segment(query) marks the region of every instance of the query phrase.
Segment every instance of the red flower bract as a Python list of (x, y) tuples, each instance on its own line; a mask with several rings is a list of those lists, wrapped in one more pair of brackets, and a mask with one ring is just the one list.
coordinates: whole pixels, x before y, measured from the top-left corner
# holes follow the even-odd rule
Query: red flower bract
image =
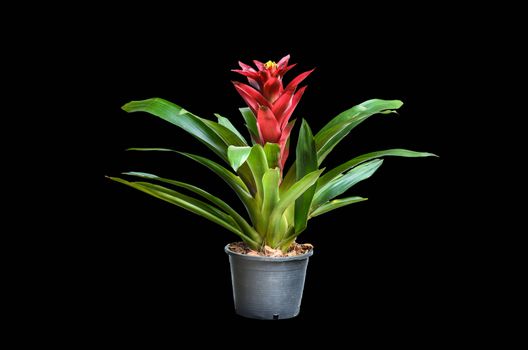
[(284, 88), (282, 79), (286, 72), (293, 68), (295, 64), (287, 65), (290, 57), (288, 54), (277, 63), (270, 61), (263, 63), (257, 60), (253, 61), (257, 69), (243, 63), (239, 62), (241, 69), (232, 70), (248, 78), (249, 85), (238, 82), (233, 82), (236, 89), (256, 117), (259, 135), (255, 141), (263, 145), (267, 142), (279, 144), (281, 152), (280, 157), (280, 164), (282, 170), (288, 156), (288, 141), (294, 122), (288, 122), (307, 86), (297, 89), (298, 85), (314, 70), (307, 71), (298, 75)]

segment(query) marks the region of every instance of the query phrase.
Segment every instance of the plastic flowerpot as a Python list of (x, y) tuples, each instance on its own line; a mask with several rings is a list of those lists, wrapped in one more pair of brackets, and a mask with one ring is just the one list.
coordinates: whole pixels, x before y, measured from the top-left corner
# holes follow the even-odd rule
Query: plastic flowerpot
[(229, 255), (235, 310), (237, 314), (248, 318), (268, 320), (275, 320), (291, 318), (299, 314), (309, 256), (313, 255), (313, 249), (303, 255), (288, 257), (275, 257), (253, 256), (232, 252), (227, 244), (224, 251)]

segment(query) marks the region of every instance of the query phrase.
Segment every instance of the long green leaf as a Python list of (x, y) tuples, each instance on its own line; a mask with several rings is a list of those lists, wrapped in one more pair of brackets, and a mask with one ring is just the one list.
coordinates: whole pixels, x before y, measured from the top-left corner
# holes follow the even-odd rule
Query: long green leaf
[(180, 152), (175, 150), (163, 148), (129, 148), (125, 150), (128, 151), (154, 151), (169, 152), (180, 153)]
[(215, 113), (214, 115), (216, 116), (218, 120), (218, 124), (219, 124), (225, 127), (231, 131), (236, 135), (237, 135), (240, 140), (245, 144), (243, 145), (248, 145), (246, 140), (243, 136), (236, 128), (231, 122), (228, 118), (224, 117), (219, 114)]
[(260, 241), (260, 236), (238, 212), (231, 208), (229, 205), (219, 198), (198, 187), (182, 182), (165, 178), (163, 178), (153, 174), (141, 172), (125, 172), (124, 175), (134, 176), (137, 177), (155, 180), (166, 183), (186, 189), (208, 200), (233, 218), (233, 219), (247, 236), (250, 237), (256, 241)]
[[(303, 119), (300, 129), (298, 139), (296, 150), (296, 177), (298, 181), (307, 174), (317, 170), (318, 166), (317, 155), (315, 144), (312, 132), (307, 122)], [(295, 202), (294, 222), (295, 230), (298, 233), (303, 231), (307, 225), (308, 216), (312, 201), (316, 188), (316, 184), (314, 184), (299, 197)]]
[(389, 156), (412, 157), (422, 157), (437, 156), (431, 153), (425, 152), (417, 152), (404, 149), (389, 149), (387, 150), (377, 151), (361, 155), (350, 160), (338, 166), (324, 174), (320, 177), (317, 184), (318, 188), (320, 188), (327, 184), (330, 181), (344, 172), (352, 168), (357, 165), (370, 160), (382, 157)]
[(253, 113), (250, 108), (246, 107), (239, 109), (246, 123), (246, 127), (247, 127), (253, 141), (254, 143), (259, 137), (259, 133), (255, 115)]
[(210, 169), (212, 171), (225, 181), (235, 192), (238, 196), (246, 208), (250, 217), (253, 222), (258, 219), (258, 205), (249, 192), (247, 187), (240, 178), (219, 164), (203, 157), (187, 153), (179, 152), (179, 153), (188, 157)]
[(237, 173), (243, 182), (249, 190), (251, 195), (254, 197), (256, 193), (257, 189), (251, 170), (248, 165), (247, 162), (245, 162), (238, 168)]
[(403, 105), (403, 102), (399, 100), (390, 100), (374, 99), (370, 99), (359, 104), (341, 113), (328, 122), (319, 132), (318, 134), (323, 133), (332, 127), (343, 122), (349, 121), (351, 118), (355, 118), (365, 112), (369, 113), (373, 111), (377, 111), (375, 113), (385, 112), (386, 113), (399, 108)]
[(182, 152), (177, 152), (192, 159), (208, 168), (216, 174), (221, 178), (235, 191), (242, 201), (251, 198), (248, 190), (244, 183), (240, 179), (240, 178), (228, 170), (224, 167), (215, 162), (203, 157), (196, 155), (188, 153)]
[(356, 167), (345, 174), (332, 180), (322, 187), (317, 189), (312, 204), (312, 210), (316, 210), (318, 207), (346, 191), (355, 184), (368, 178), (381, 166), (383, 160), (376, 159)]
[(270, 217), (271, 213), (279, 200), (279, 191), (278, 191), (280, 179), (280, 172), (279, 168), (267, 169), (262, 179), (263, 189), (263, 203), (261, 212), (264, 219), (265, 220)]
[(163, 148), (130, 148), (126, 151), (154, 151), (173, 152), (184, 155), (205, 166), (211, 170), (221, 178), (234, 190), (245, 206), (252, 219), (252, 220), (257, 211), (257, 206), (253, 199), (252, 195), (244, 182), (237, 176), (219, 164), (206, 158), (191, 154)]
[(280, 235), (279, 228), (284, 211), (291, 205), (293, 205), (296, 199), (298, 198), (315, 183), (320, 175), (325, 169), (320, 169), (306, 175), (294, 184), (283, 194), (270, 215), (268, 230), (268, 242), (275, 245), (283, 239)]
[(285, 192), (295, 183), (296, 179), (296, 163), (294, 162), (288, 170), (285, 175), (281, 184), (280, 188), (280, 192), (281, 194)]
[(151, 189), (156, 191), (164, 193), (170, 196), (176, 197), (194, 206), (199, 207), (213, 215), (223, 220), (227, 223), (238, 229), (240, 229), (238, 225), (231, 216), (218, 208), (193, 197), (186, 195), (169, 188), (148, 182), (134, 182), (135, 184), (143, 186)]
[(142, 182), (130, 182), (120, 178), (112, 177), (108, 177), (112, 180), (126, 185), (146, 193), (187, 210), (193, 213), (201, 216), (223, 227), (236, 234), (251, 245), (258, 247), (258, 244), (249, 237), (245, 236), (239, 229), (239, 228), (225, 221), (224, 218), (214, 214), (213, 207), (203, 202), (181, 194), (181, 193), (171, 190), (161, 186)]
[(230, 146), (229, 145), (227, 155), (228, 153), (228, 159), (231, 166), (236, 172), (240, 166), (246, 161), (250, 154), (252, 148), (249, 146), (241, 146), (243, 147), (235, 146)]
[(241, 138), (231, 130), (223, 125), (213, 121), (205, 119), (201, 120), (222, 139), (226, 148), (230, 145), (241, 146), (248, 146), (245, 140)]
[(261, 195), (263, 190), (262, 185), (262, 179), (264, 174), (268, 168), (267, 158), (263, 148), (260, 144), (255, 144), (251, 149), (251, 151), (247, 159), (247, 163), (253, 175), (257, 190), (257, 195)]
[(319, 165), (333, 149), (350, 131), (369, 117), (378, 113), (387, 114), (393, 112), (394, 109), (398, 109), (403, 103), (398, 100), (387, 100), (373, 99), (364, 102), (343, 112), (334, 118), (328, 123), (316, 134), (315, 139), (318, 155)]
[(147, 112), (163, 119), (173, 124), (182, 128), (203, 143), (212, 150), (219, 156), (227, 162), (227, 146), (224, 140), (204, 122), (204, 119), (198, 117), (175, 104), (160, 98), (153, 98), (145, 100), (129, 102), (121, 108), (128, 112)]
[[(241, 178), (242, 182), (250, 192), (251, 196), (255, 195), (256, 190), (256, 186), (254, 182), (252, 173), (248, 165), (244, 163), (240, 167), (237, 172)], [(181, 152), (170, 149), (162, 148), (128, 148), (127, 151), (155, 151), (170, 152), (174, 152), (180, 154)]]
[(315, 217), (323, 214), (335, 209), (351, 204), (359, 202), (365, 201), (368, 199), (361, 197), (355, 196), (353, 197), (349, 197), (340, 199), (336, 199), (328, 202), (322, 205), (315, 210), (310, 214), (310, 217)]

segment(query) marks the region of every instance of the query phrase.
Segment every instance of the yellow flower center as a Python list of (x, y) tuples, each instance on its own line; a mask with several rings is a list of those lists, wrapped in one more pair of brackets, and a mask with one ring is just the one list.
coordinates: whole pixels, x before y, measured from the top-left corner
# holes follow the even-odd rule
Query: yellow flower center
[(274, 68), (278, 67), (277, 66), (277, 64), (273, 61), (270, 60), (264, 64), (264, 67), (269, 70), (269, 69)]

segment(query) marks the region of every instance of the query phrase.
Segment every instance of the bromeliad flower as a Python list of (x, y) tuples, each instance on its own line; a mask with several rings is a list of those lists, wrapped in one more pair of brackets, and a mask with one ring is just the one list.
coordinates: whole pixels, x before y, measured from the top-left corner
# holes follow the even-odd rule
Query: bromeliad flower
[(289, 137), (295, 121), (288, 122), (307, 86), (297, 89), (299, 85), (308, 75), (312, 73), (313, 69), (297, 75), (284, 89), (282, 79), (287, 72), (297, 64), (288, 65), (290, 56), (286, 55), (277, 63), (270, 61), (266, 63), (254, 60), (257, 70), (239, 61), (240, 68), (233, 71), (246, 76), (250, 85), (237, 82), (233, 82), (236, 89), (256, 117), (258, 135), (251, 135), (254, 141), (262, 145), (268, 143), (278, 143), (280, 147), (280, 165), (282, 170), (289, 154)]

